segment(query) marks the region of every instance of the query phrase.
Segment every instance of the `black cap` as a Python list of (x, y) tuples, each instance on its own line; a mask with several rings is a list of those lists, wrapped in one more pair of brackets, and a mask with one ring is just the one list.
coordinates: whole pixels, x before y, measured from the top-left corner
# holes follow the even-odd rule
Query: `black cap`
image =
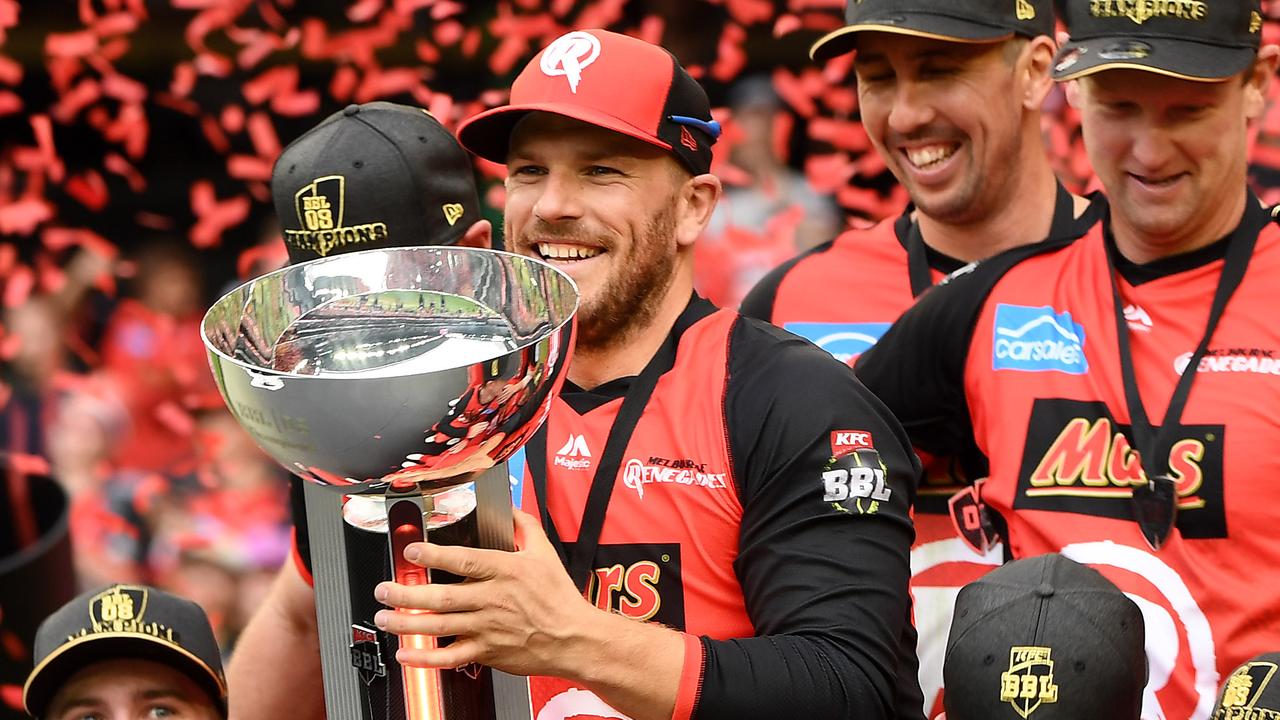
[(1210, 720), (1280, 720), (1280, 668), (1280, 653), (1267, 653), (1253, 658), (1236, 668), (1226, 680)]
[(1031, 37), (1054, 34), (1054, 14), (1051, 0), (848, 0), (845, 13), (846, 25), (820, 38), (810, 49), (810, 57), (816, 61), (823, 61), (856, 50), (856, 33), (863, 31), (873, 31), (908, 35), (957, 42), (993, 42), (1011, 38), (1016, 35)]
[(424, 109), (378, 101), (349, 107), (332, 115), (288, 145), (275, 163), (271, 183), (273, 198), (291, 264), (336, 253), (386, 247), (454, 244), (481, 215), (471, 160), (450, 132)]
[(1054, 80), (1064, 81), (1111, 69), (1137, 69), (1188, 80), (1219, 81), (1233, 77), (1250, 66), (1256, 56), (1260, 43), (1263, 19), (1259, 0), (1058, 0), (1060, 12), (1070, 37), (1055, 59)]
[(1136, 604), (1096, 571), (1055, 554), (1021, 560), (1005, 565), (962, 588), (957, 598), (944, 663), (944, 702), (948, 720), (1081, 720), (1139, 720), (1147, 675), (1143, 616)]
[(499, 163), (506, 163), (510, 137), (516, 123), (531, 111), (542, 111), (576, 119), (647, 142), (668, 151), (695, 175), (709, 172), (712, 159), (711, 147), (721, 134), (720, 124), (712, 118), (710, 103), (704, 90), (667, 50), (636, 38), (601, 29), (575, 31), (560, 36), (535, 56), (514, 81), (508, 105), (485, 111), (464, 121), (458, 128), (459, 141), (470, 151), (483, 158)]
[(101, 661), (129, 658), (152, 660), (180, 671), (204, 688), (225, 718), (227, 690), (218, 646), (205, 612), (193, 602), (150, 587), (116, 584), (80, 595), (45, 619), (37, 629), (34, 645), (34, 668), (24, 686), (24, 702), (28, 713), (36, 717), (43, 716), (56, 693), (69, 678), (89, 665)]

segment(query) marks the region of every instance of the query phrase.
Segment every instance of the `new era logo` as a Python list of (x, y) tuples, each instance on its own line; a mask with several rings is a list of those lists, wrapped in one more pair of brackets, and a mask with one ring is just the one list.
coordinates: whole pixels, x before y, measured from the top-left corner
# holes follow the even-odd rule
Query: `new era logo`
[(465, 210), (462, 204), (456, 203), (442, 205), (442, 211), (446, 220), (451, 227), (464, 215)]
[(681, 126), (680, 143), (692, 151), (697, 152), (698, 150), (698, 146), (696, 140), (687, 127)]
[(831, 432), (831, 444), (833, 456), (841, 456), (858, 450), (873, 449), (872, 437), (869, 432), (857, 430), (840, 430)]
[(580, 434), (571, 434), (563, 445), (557, 452), (552, 463), (558, 466), (573, 470), (581, 470), (590, 467), (592, 454), (589, 449), (584, 436)]

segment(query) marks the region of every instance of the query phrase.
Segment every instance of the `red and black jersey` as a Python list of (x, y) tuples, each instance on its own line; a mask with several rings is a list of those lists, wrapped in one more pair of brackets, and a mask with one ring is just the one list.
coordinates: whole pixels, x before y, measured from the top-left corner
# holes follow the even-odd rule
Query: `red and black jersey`
[[(1280, 474), (1280, 424), (1273, 409), (1280, 403), (1280, 328), (1271, 316), (1280, 269), (1280, 230), (1251, 194), (1242, 222), (1230, 236), (1201, 250), (1139, 266), (1123, 260), (1101, 222), (1079, 241), (1045, 249), (1019, 249), (985, 263), (925, 296), (857, 365), (861, 379), (893, 409), (919, 447), (990, 464), (982, 498), (999, 517), (1008, 550), (1016, 558), (1057, 551), (1095, 567), (1138, 601), (1145, 615), (1150, 669), (1144, 717), (1207, 718), (1214, 703), (1218, 678), (1249, 657), (1280, 646), (1280, 551), (1269, 535), (1280, 519), (1270, 483)], [(1139, 393), (1152, 424), (1161, 425), (1175, 384), (1203, 334), (1228, 247), (1257, 237), (1244, 279), (1229, 302), (1197, 368), (1190, 395), (1166, 451), (1179, 509), (1171, 540), (1158, 551), (1150, 550), (1133, 517), (1132, 489), (1147, 482), (1131, 438), (1118, 343), (1118, 330), (1128, 334)], [(1124, 323), (1119, 329), (1108, 252), (1114, 259)]]
[[(672, 367), (661, 375), (624, 453), (603, 526), (587, 596), (600, 607), (687, 632), (685, 669), (675, 717), (719, 718), (782, 717), (804, 707), (815, 717), (920, 718), (921, 700), (917, 686), (907, 590), (911, 526), (908, 514), (918, 465), (895, 421), (846, 369), (807, 342), (696, 298), (676, 326), (689, 328), (667, 340), (675, 349)], [(562, 541), (575, 542), (594, 468), (632, 377), (584, 391), (567, 383), (545, 426), (548, 507)], [(556, 720), (582, 715), (610, 717), (593, 694), (555, 679), (534, 679), (535, 713)], [(526, 479), (523, 507), (533, 509), (532, 479)]]
[[(938, 252), (924, 242), (910, 206), (896, 220), (884, 220), (872, 228), (851, 230), (773, 270), (744, 300), (741, 312), (767, 321), (808, 339), (851, 366), (926, 289), (967, 264)], [(964, 474), (952, 457), (933, 457), (921, 450), (925, 471), (915, 507), (916, 540), (913, 549), (913, 615), (920, 640), (919, 655), (926, 708), (940, 709), (938, 691), (942, 683), (942, 665), (956, 591), (1000, 563), (1002, 556), (999, 547), (981, 556), (957, 537), (946, 501), (965, 485)], [(1080, 236), (1089, 228), (1091, 212), (1075, 218), (1073, 198), (1060, 184), (1049, 239)]]

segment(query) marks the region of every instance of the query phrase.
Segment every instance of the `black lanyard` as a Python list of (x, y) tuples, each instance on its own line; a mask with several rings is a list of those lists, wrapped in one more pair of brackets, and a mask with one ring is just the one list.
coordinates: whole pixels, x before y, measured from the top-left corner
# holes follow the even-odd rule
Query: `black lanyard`
[(611, 427), (588, 492), (577, 540), (571, 555), (560, 537), (548, 507), (546, 423), (533, 435), (526, 447), (526, 456), (543, 528), (576, 586), (585, 593), (590, 577), (591, 565), (598, 547), (605, 517), (624, 453), (647, 404), (661, 376), (673, 367), (680, 335), (701, 316), (686, 311), (677, 321), (670, 335), (626, 391), (617, 415)]
[[(928, 250), (918, 222), (912, 221), (905, 238), (908, 257), (908, 273), (913, 298), (917, 298), (924, 292), (933, 286), (932, 270), (928, 257)], [(1059, 239), (1072, 234), (1079, 234), (1084, 228), (1076, 228), (1074, 209), (1074, 200), (1072, 196), (1061, 183), (1057, 183), (1054, 212), (1049, 233), (1045, 240)]]
[[(1133, 511), (1144, 537), (1155, 551), (1167, 541), (1176, 520), (1175, 482), (1169, 474), (1168, 448), (1179, 430), (1181, 417), (1200, 363), (1229, 301), (1245, 275), (1257, 238), (1255, 228), (1246, 225), (1252, 214), (1247, 210), (1239, 229), (1229, 241), (1224, 263), (1212, 301), (1204, 334), (1179, 378), (1171, 397), (1158, 432), (1153, 428), (1142, 401), (1136, 376), (1127, 321), (1117, 279), (1115, 249), (1109, 242), (1107, 248), (1108, 268), (1114, 304), (1119, 354), (1126, 403), (1130, 417), (1129, 443), (1139, 452), (1142, 468), (1148, 479), (1147, 484), (1133, 489)], [(1255, 207), (1258, 201), (1249, 193), (1246, 202)]]

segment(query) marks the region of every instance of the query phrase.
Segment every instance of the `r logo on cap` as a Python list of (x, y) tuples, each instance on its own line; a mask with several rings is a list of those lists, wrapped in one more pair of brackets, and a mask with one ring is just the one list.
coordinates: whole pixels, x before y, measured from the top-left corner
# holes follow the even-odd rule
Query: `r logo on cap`
[(576, 94), (583, 70), (597, 59), (600, 53), (600, 42), (595, 36), (587, 32), (575, 31), (559, 37), (546, 48), (541, 56), (540, 67), (543, 73), (550, 77), (565, 76), (569, 83), (571, 91)]

